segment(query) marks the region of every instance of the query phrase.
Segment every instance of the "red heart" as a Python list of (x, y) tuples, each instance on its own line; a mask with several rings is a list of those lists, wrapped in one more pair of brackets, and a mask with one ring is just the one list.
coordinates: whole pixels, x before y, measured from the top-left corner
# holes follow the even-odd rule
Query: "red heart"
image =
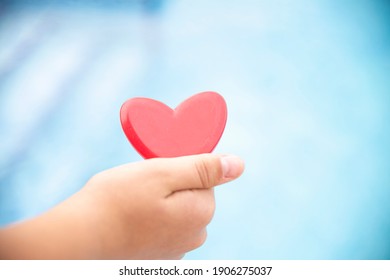
[(133, 98), (128, 100), (122, 105), (120, 113), (121, 124), (125, 134), (130, 142), (134, 147), (144, 158), (163, 157), (173, 157), (212, 152), (221, 137), (225, 127), (227, 116), (227, 111), (226, 104), (222, 96), (215, 92), (203, 92), (190, 97), (173, 110), (161, 102), (152, 99), (144, 98)]

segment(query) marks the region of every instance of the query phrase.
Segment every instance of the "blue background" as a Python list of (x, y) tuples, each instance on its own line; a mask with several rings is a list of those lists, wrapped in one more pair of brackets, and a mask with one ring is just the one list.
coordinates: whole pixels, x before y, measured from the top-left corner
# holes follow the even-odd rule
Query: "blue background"
[(214, 219), (208, 228), (208, 239), (204, 246), (188, 254), (186, 259), (390, 259), (390, 253), (390, 115), (390, 26), (389, 22), (390, 6), (386, 1), (313, 1), (307, 0), (281, 1), (71, 1), (1, 1), (0, 6), (0, 226), (37, 215), (78, 191), (92, 175), (107, 168), (141, 159), (127, 141), (121, 129), (119, 118), (120, 105), (127, 99), (136, 96), (155, 98), (173, 107), (191, 95), (201, 91), (214, 90), (225, 96), (229, 112), (227, 127), (216, 152), (238, 153), (246, 162), (246, 171), (240, 179), (216, 189), (217, 208)]

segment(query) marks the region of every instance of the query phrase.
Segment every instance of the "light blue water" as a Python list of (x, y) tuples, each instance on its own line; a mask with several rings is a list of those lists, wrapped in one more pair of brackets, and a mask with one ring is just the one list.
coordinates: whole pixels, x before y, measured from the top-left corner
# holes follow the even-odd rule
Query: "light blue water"
[(41, 213), (81, 188), (91, 175), (106, 168), (141, 159), (127, 141), (120, 127), (119, 108), (126, 99), (135, 96), (155, 98), (173, 107), (192, 94), (207, 90), (217, 91), (225, 97), (229, 112), (227, 127), (216, 152), (238, 153), (246, 162), (246, 171), (240, 179), (216, 190), (217, 207), (214, 219), (208, 228), (208, 240), (201, 248), (188, 254), (186, 259), (390, 259), (390, 134), (389, 130), (390, 88), (390, 24), (386, 18), (390, 10), (386, 1), (249, 1), (148, 1), (146, 5), (139, 1), (102, 1), (18, 1), (4, 2), (0, 9), (0, 224), (4, 225)]

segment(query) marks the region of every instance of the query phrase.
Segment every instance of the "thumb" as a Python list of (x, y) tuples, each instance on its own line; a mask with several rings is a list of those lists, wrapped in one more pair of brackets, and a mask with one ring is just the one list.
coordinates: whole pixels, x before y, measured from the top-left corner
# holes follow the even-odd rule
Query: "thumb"
[(148, 160), (150, 170), (156, 171), (155, 175), (159, 180), (160, 183), (166, 191), (171, 192), (194, 189), (205, 189), (234, 180), (240, 176), (244, 169), (244, 163), (239, 157), (230, 155), (199, 154), (201, 155), (195, 155), (172, 158), (159, 158)]

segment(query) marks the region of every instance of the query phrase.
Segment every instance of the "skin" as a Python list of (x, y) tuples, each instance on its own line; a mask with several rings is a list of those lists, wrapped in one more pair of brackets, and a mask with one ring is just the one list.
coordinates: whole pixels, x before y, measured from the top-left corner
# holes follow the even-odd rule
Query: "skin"
[(244, 169), (244, 163), (236, 156), (203, 154), (176, 158), (152, 159), (120, 166), (104, 171), (93, 176), (83, 188), (71, 197), (47, 212), (35, 218), (12, 225), (0, 230), (0, 258), (5, 259), (181, 259), (184, 254), (201, 246), (206, 240), (206, 227), (212, 219), (215, 210), (214, 187), (235, 179), (241, 175)]

